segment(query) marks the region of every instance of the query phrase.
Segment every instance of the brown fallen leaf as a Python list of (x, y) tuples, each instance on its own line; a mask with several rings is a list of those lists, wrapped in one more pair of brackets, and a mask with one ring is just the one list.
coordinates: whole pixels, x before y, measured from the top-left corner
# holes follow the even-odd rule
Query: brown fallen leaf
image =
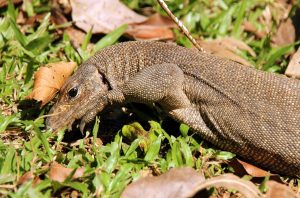
[(269, 188), (265, 196), (265, 198), (299, 198), (300, 196), (298, 195), (294, 192), (287, 186), (274, 181), (268, 181), (267, 184), (268, 188)]
[(37, 176), (34, 175), (33, 172), (29, 171), (27, 172), (20, 177), (17, 182), (18, 187), (19, 186), (23, 185), (28, 182), (32, 180), (33, 180), (32, 185), (34, 186), (38, 185), (41, 181), (41, 179)]
[(126, 32), (130, 37), (132, 37), (137, 40), (170, 40), (174, 39), (173, 31), (170, 29), (176, 27), (176, 24), (168, 17), (163, 16), (158, 14), (154, 14), (145, 21), (140, 23), (130, 24)]
[(150, 177), (154, 176), (153, 173), (153, 171), (151, 169), (147, 168), (146, 169), (140, 170), (139, 173), (141, 176), (141, 178)]
[[(68, 178), (70, 174), (75, 170), (71, 168), (67, 168), (62, 165), (57, 163), (53, 163), (50, 167), (49, 176), (50, 179), (54, 181), (63, 182), (64, 182), (66, 178)], [(78, 178), (83, 176), (84, 170), (84, 168), (77, 168), (73, 176), (71, 177), (74, 179)]]
[(90, 31), (91, 27), (93, 27), (92, 33), (108, 33), (120, 26), (124, 24), (140, 23), (146, 20), (147, 18), (143, 16), (136, 13), (128, 8), (118, 0), (88, 0), (90, 1), (82, 0), (71, 0), (72, 12), (72, 18), (75, 23), (78, 27), (82, 29), (86, 32)]
[[(264, 9), (262, 13), (259, 17), (257, 23), (261, 24), (262, 29), (258, 30), (254, 25), (254, 24), (248, 21), (243, 22), (243, 27), (245, 31), (253, 33), (257, 38), (262, 38), (270, 34), (274, 37), (275, 37), (275, 43), (279, 43), (279, 46), (284, 43), (291, 43), (293, 31), (290, 26), (290, 21), (289, 14), (293, 6), (294, 4), (295, 6), (295, 1), (283, 0), (275, 0), (271, 2), (264, 8)], [(280, 24), (279, 29), (274, 32), (271, 28), (275, 25)]]
[(183, 197), (192, 197), (194, 196), (200, 191), (210, 187), (225, 187), (228, 189), (233, 189), (237, 190), (241, 193), (247, 198), (256, 198), (263, 197), (262, 193), (259, 190), (252, 182), (244, 180), (232, 174), (223, 174), (223, 175), (212, 178), (209, 179), (199, 184), (195, 187), (191, 188), (191, 190)]
[(140, 198), (142, 194), (144, 198), (153, 197), (159, 198), (172, 197), (183, 197), (195, 187), (204, 181), (204, 176), (200, 175), (198, 172), (191, 168), (173, 168), (166, 173), (159, 176), (153, 177), (153, 176), (140, 179), (135, 182), (131, 183), (124, 191), (121, 196), (123, 198)]
[(229, 189), (233, 189), (237, 190), (241, 193), (247, 198), (258, 198), (263, 196), (259, 190), (252, 182), (243, 180), (236, 176), (232, 174), (226, 174), (206, 180), (198, 172), (191, 168), (174, 168), (166, 173), (156, 177), (149, 177), (143, 178), (134, 182), (127, 186), (121, 196), (123, 198), (133, 198), (142, 196), (146, 198), (154, 197), (158, 198), (173, 197), (193, 197), (203, 190), (210, 187), (225, 187)]
[(279, 22), (286, 19), (289, 17), (289, 14), (293, 6), (294, 4), (295, 6), (295, 2), (287, 0), (274, 0), (270, 5), (270, 9), (272, 13), (272, 17), (274, 21), (275, 19), (276, 24), (277, 24), (281, 23)]
[(42, 106), (46, 104), (48, 102), (55, 97), (55, 95), (60, 89), (63, 85), (67, 78), (70, 76), (77, 65), (75, 62), (58, 62), (56, 63), (51, 63), (42, 67), (40, 67), (34, 76), (34, 86), (32, 92), (28, 95), (27, 99), (34, 99), (38, 101), (42, 101)]
[(275, 34), (272, 38), (272, 42), (277, 46), (282, 46), (292, 44), (295, 42), (296, 37), (296, 33), (295, 28), (292, 22), (291, 18), (287, 18), (286, 20), (281, 21), (281, 22), (278, 29)]
[(235, 39), (230, 37), (227, 37), (217, 40), (220, 44), (221, 45), (225, 45), (223, 46), (230, 50), (234, 52), (237, 52), (239, 50), (243, 50), (248, 52), (251, 56), (256, 57), (256, 54), (252, 48), (244, 42), (240, 40)]
[(72, 10), (70, 2), (70, 0), (56, 0), (58, 1), (53, 1), (58, 4), (61, 9), (62, 9), (64, 14), (66, 15), (70, 14)]
[(245, 50), (249, 52), (251, 54), (255, 56), (256, 55), (255, 53), (247, 44), (242, 42), (243, 41), (238, 41), (232, 38), (226, 38), (222, 39), (207, 41), (199, 41), (200, 46), (202, 46), (205, 51), (209, 53), (214, 54), (220, 57), (226, 58), (240, 63), (247, 66), (251, 66), (252, 65), (248, 61), (241, 57), (235, 54), (238, 50)]
[(29, 29), (36, 26), (42, 22), (46, 15), (45, 13), (37, 14), (33, 16), (29, 17), (27, 16), (25, 12), (21, 10), (18, 14), (17, 18), (17, 22), (20, 26), (21, 31), (24, 33), (28, 31), (28, 29)]
[[(0, 0), (0, 8), (4, 7), (8, 5), (8, 0)], [(22, 0), (12, 0), (13, 4), (17, 4), (22, 2)]]
[(34, 174), (30, 171), (28, 172), (27, 172), (20, 177), (17, 182), (17, 185), (21, 185), (28, 182), (29, 181), (33, 179), (34, 179)]
[(69, 36), (73, 46), (76, 48), (80, 47), (80, 46), (84, 40), (85, 36), (85, 33), (83, 31), (76, 29), (72, 27), (68, 27), (65, 31), (65, 33)]
[(51, 19), (52, 23), (56, 24), (54, 25), (59, 25), (64, 24), (68, 22), (67, 18), (66, 18), (61, 10), (57, 8), (53, 8), (51, 11)]
[(260, 39), (266, 36), (267, 34), (267, 32), (265, 31), (260, 31), (250, 22), (249, 21), (245, 21), (243, 24), (243, 27), (245, 31), (253, 33), (256, 37)]
[(270, 33), (272, 28), (273, 23), (272, 20), (272, 12), (270, 6), (271, 5), (267, 5), (263, 11), (260, 17), (259, 18), (259, 23), (263, 24), (264, 26), (264, 31), (267, 31), (265, 32)]
[(270, 173), (266, 171), (251, 164), (245, 162), (241, 160), (237, 159), (237, 162), (240, 163), (248, 174), (254, 177), (265, 177), (270, 175)]
[(285, 72), (285, 75), (295, 78), (296, 78), (300, 79), (300, 48), (298, 48), (298, 49), (294, 55), (292, 57)]
[(234, 174), (240, 177), (242, 177), (246, 175), (249, 175), (253, 177), (251, 180), (254, 181), (262, 182), (262, 181), (266, 176), (270, 176), (270, 180), (271, 179), (275, 181), (281, 182), (280, 176), (276, 174), (270, 173), (260, 168), (248, 163), (236, 158), (234, 159), (229, 161), (228, 163), (234, 170)]

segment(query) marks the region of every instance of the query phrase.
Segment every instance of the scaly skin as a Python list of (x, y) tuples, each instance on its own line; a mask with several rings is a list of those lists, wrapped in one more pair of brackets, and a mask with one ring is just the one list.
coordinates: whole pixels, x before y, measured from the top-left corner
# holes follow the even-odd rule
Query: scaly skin
[[(191, 50), (175, 45), (156, 42), (126, 42), (109, 47), (101, 51), (80, 66), (73, 76), (67, 81), (62, 90), (59, 101), (51, 110), (54, 115), (47, 120), (47, 125), (55, 130), (72, 124), (75, 119), (81, 119), (81, 129), (99, 113), (108, 105), (121, 104), (128, 102), (151, 103), (159, 103), (167, 113), (176, 120), (187, 124), (204, 138), (222, 149), (230, 151), (249, 161), (269, 170), (295, 177), (300, 177), (300, 82), (280, 75), (259, 71), (228, 60)], [(68, 96), (68, 91), (77, 86), (78, 92), (75, 97)]]

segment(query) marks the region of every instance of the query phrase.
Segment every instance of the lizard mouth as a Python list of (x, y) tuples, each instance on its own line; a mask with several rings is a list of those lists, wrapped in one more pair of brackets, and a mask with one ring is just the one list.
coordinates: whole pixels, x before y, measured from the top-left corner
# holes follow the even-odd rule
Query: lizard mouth
[(55, 132), (59, 130), (64, 128), (65, 126), (69, 131), (72, 127), (72, 125), (75, 121), (75, 119), (69, 119), (68, 121), (64, 121), (59, 119), (55, 119), (54, 117), (50, 117), (46, 119), (46, 125), (48, 129), (52, 129), (53, 132)]
[(73, 115), (74, 114), (73, 110), (72, 112), (66, 112), (64, 108), (58, 108), (52, 107), (48, 115), (48, 117), (46, 120), (46, 124), (47, 128), (53, 129), (51, 130), (55, 132), (57, 131), (64, 128), (65, 126), (69, 131), (72, 127), (72, 125), (76, 119)]

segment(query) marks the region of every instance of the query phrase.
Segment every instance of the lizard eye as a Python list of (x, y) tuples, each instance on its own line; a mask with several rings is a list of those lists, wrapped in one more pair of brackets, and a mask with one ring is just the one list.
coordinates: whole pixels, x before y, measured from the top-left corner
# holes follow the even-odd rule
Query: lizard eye
[(76, 87), (71, 88), (68, 92), (68, 94), (69, 98), (73, 98), (77, 96), (78, 94), (78, 88)]

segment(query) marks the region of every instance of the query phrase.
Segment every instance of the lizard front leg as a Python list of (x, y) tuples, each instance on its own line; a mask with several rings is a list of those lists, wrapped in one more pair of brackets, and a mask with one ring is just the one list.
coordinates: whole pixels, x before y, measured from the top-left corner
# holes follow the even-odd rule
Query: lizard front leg
[(124, 85), (121, 89), (127, 102), (154, 103), (159, 103), (166, 112), (173, 118), (178, 121), (186, 124), (196, 131), (201, 132), (203, 136), (209, 139), (215, 138), (211, 130), (207, 127), (202, 118), (198, 108), (194, 107), (186, 95), (183, 90), (184, 80), (184, 74), (180, 67), (175, 64), (169, 64), (165, 63), (165, 64), (156, 65), (146, 68), (140, 72), (136, 75)]
[(106, 96), (102, 96), (97, 106), (93, 108), (93, 110), (83, 118), (80, 128), (83, 129), (85, 123), (91, 120), (95, 117), (98, 112), (101, 112), (104, 107), (109, 104), (130, 102), (145, 103), (159, 103), (165, 111), (171, 115), (176, 120), (184, 123), (190, 126), (195, 130), (203, 132), (206, 137), (212, 136), (211, 132), (206, 126), (202, 118), (198, 109), (193, 107), (183, 90), (184, 74), (182, 70), (175, 64), (170, 64), (166, 63), (164, 64), (154, 65), (146, 68), (137, 73), (135, 76), (126, 82), (121, 87), (117, 87), (109, 92)]

